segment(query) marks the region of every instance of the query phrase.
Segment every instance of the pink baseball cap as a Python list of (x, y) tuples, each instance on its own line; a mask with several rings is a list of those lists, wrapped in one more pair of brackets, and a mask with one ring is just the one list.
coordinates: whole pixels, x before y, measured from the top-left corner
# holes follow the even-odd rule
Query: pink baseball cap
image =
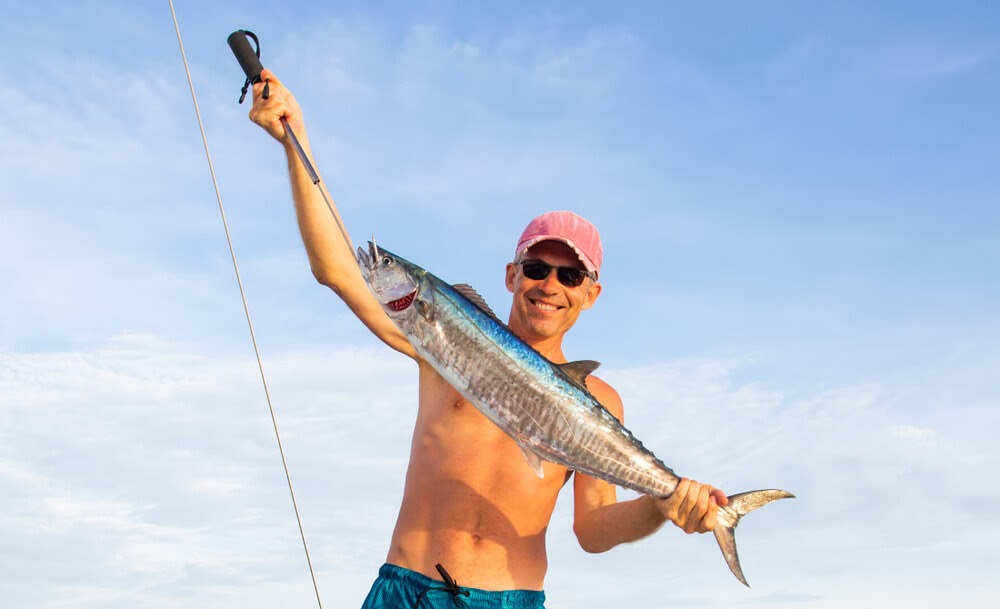
[(552, 240), (563, 242), (574, 250), (587, 270), (598, 273), (603, 260), (603, 250), (598, 230), (591, 222), (569, 211), (562, 210), (549, 212), (538, 216), (531, 221), (520, 236), (515, 252), (515, 259), (519, 257), (528, 249), (541, 241)]

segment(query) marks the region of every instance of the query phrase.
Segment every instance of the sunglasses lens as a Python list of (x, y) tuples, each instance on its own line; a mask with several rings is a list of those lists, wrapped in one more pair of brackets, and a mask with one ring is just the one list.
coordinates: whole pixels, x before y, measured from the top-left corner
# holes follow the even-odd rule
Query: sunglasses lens
[(526, 277), (533, 280), (544, 280), (549, 274), (552, 268), (551, 266), (544, 262), (538, 261), (527, 261), (522, 263), (523, 272)]
[(532, 280), (540, 281), (546, 279), (549, 275), (552, 269), (556, 268), (558, 281), (565, 286), (570, 287), (577, 287), (581, 285), (587, 275), (583, 270), (571, 267), (554, 267), (543, 261), (532, 260), (521, 262), (524, 276)]
[(557, 272), (557, 277), (560, 283), (568, 287), (577, 287), (582, 284), (585, 276), (584, 272), (579, 269), (568, 267), (558, 267)]

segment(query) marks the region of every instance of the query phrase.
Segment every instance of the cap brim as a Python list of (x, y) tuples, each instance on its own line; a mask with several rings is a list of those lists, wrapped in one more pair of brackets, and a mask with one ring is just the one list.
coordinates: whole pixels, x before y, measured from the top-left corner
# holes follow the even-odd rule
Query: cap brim
[(562, 236), (550, 235), (537, 235), (522, 243), (517, 250), (515, 254), (519, 256), (538, 243), (545, 241), (557, 241), (565, 244), (571, 248), (588, 271), (597, 274), (598, 270), (591, 260), (570, 240)]

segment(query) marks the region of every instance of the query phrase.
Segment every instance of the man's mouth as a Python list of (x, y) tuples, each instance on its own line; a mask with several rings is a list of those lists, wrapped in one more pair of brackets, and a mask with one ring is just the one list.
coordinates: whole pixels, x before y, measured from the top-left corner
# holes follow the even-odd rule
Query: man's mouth
[(538, 300), (530, 299), (529, 300), (534, 306), (534, 307), (543, 311), (550, 312), (558, 311), (561, 307)]
[(389, 302), (385, 305), (395, 312), (399, 312), (408, 308), (414, 301), (417, 291), (415, 290), (403, 297)]

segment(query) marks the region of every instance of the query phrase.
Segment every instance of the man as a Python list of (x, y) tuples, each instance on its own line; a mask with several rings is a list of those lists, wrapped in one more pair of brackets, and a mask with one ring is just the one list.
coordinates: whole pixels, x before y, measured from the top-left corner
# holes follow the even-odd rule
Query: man
[[(266, 69), (261, 77), (269, 82), (269, 98), (262, 99), (263, 82), (254, 86), (254, 103), (249, 117), (281, 143), (286, 151), (296, 214), (314, 277), (332, 289), (376, 336), (392, 348), (415, 360), (419, 368), (419, 402), (402, 502), (386, 559), (364, 607), (450, 607), (460, 600), (471, 606), (541, 607), (547, 562), (545, 535), (559, 492), (572, 474), (561, 466), (544, 462), (544, 477), (540, 480), (525, 461), (517, 444), (467, 402), (417, 354), (368, 290), (355, 259), (352, 246), (338, 226), (337, 210), (327, 207), (285, 135), (280, 119), (285, 118), (309, 155), (309, 144), (300, 109), (292, 94)], [(598, 275), (603, 255), (597, 228), (571, 212), (552, 212), (533, 219), (518, 241), (513, 262), (506, 265), (505, 284), (513, 296), (507, 323), (511, 330), (553, 362), (566, 363), (562, 340), (582, 311), (592, 307), (602, 290)], [(646, 496), (618, 503), (614, 485), (578, 473), (574, 477), (574, 531), (583, 550), (596, 553), (648, 536), (669, 520), (688, 533), (712, 531), (718, 506), (728, 502), (723, 492), (684, 478), (672, 496), (662, 501)], [(623, 418), (623, 404), (613, 388), (592, 375), (587, 378), (587, 388), (615, 417)]]

